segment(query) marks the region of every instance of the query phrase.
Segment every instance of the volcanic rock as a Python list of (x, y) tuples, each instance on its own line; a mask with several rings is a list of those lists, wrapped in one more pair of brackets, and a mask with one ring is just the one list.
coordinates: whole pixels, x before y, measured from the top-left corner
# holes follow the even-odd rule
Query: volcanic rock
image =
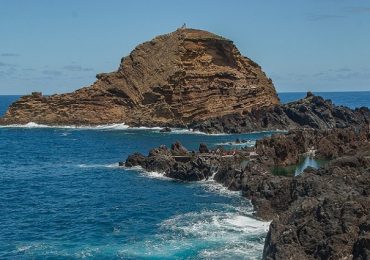
[(300, 129), (292, 130), (285, 134), (274, 134), (273, 136), (264, 138), (256, 141), (255, 149), (260, 161), (263, 161), (263, 165), (274, 166), (285, 166), (297, 164), (304, 154), (317, 157), (318, 158), (330, 160), (344, 155), (355, 154), (357, 150), (370, 140), (369, 126), (365, 125), (340, 129), (338, 128), (326, 130), (306, 129)]
[[(206, 153), (190, 153), (186, 156), (175, 157), (170, 150), (162, 147), (154, 149), (145, 157), (135, 154), (127, 159), (126, 166), (133, 161), (143, 164), (148, 170), (154, 165), (156, 170), (162, 170), (167, 177), (189, 181), (205, 180), (213, 174), (214, 180), (233, 190), (241, 190), (244, 197), (250, 199), (259, 218), (272, 221), (265, 242), (263, 259), (369, 259), (370, 253), (370, 130), (367, 124), (351, 128), (323, 130), (306, 129), (294, 130), (285, 135), (275, 135), (256, 142), (256, 148), (251, 148), (231, 156), (211, 150)], [(295, 163), (299, 156), (308, 150), (317, 150), (317, 155), (332, 160), (320, 169), (307, 168), (300, 176), (276, 176), (271, 173), (271, 166)], [(243, 168), (241, 162), (245, 162), (246, 155), (252, 151), (259, 153), (257, 157), (250, 157), (248, 163)], [(329, 147), (323, 148), (328, 143), (333, 144)], [(183, 147), (179, 143), (173, 147)], [(153, 163), (156, 159), (160, 163)]]
[(310, 91), (305, 98), (286, 104), (281, 104), (268, 107), (259, 108), (255, 108), (250, 111), (243, 114), (237, 113), (225, 115), (220, 117), (207, 119), (202, 121), (197, 120), (192, 122), (189, 127), (195, 130), (210, 133), (239, 133), (256, 131), (277, 130), (288, 130), (304, 128), (309, 128), (321, 130), (339, 128), (344, 128), (362, 125), (370, 123), (370, 110), (366, 107), (357, 108), (353, 110), (347, 107), (341, 106), (337, 106), (329, 100), (324, 100), (322, 97), (313, 95)]
[(23, 97), (11, 105), (0, 123), (4, 124), (33, 122), (53, 125), (64, 124), (69, 125), (119, 123), (124, 123), (137, 126), (141, 125), (184, 126), (193, 121), (205, 120), (209, 118), (250, 111), (254, 108), (266, 107), (280, 103), (272, 83), (258, 65), (247, 57), (242, 56), (232, 41), (206, 31), (182, 28), (171, 33), (159, 36), (150, 41), (139, 45), (126, 57), (122, 58), (121, 63), (117, 71), (109, 73), (102, 73), (97, 75), (97, 81), (89, 87), (82, 88), (72, 93), (47, 96), (37, 92), (31, 95)]
[[(368, 227), (370, 216), (370, 199), (369, 195), (370, 187), (370, 162), (368, 158), (369, 146), (366, 153), (337, 159), (320, 170), (307, 170), (301, 175), (291, 180), (287, 189), (280, 191), (283, 195), (278, 196), (286, 199), (285, 205), (288, 205), (271, 224), (270, 229), (265, 242), (264, 259), (368, 259), (370, 247), (368, 243), (370, 234)], [(349, 160), (356, 163), (348, 164)], [(279, 192), (275, 187), (274, 192)]]

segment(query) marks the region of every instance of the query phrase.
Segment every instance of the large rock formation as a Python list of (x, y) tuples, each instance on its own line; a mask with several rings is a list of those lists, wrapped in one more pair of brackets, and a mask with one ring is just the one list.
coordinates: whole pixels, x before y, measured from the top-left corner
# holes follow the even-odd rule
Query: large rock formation
[(183, 126), (191, 122), (229, 114), (246, 112), (258, 107), (270, 106), (279, 103), (272, 81), (265, 74), (258, 65), (247, 57), (242, 56), (232, 41), (205, 31), (192, 29), (179, 29), (174, 32), (157, 37), (136, 47), (127, 57), (123, 58), (117, 72), (97, 74), (97, 81), (91, 86), (80, 89), (72, 93), (48, 96), (43, 96), (38, 92), (23, 97), (11, 106), (0, 123), (5, 124), (34, 122), (48, 124), (83, 124), (126, 123), (130, 125), (162, 125)]
[(215, 118), (211, 118), (206, 120), (193, 122), (188, 126), (195, 130), (212, 133), (224, 132), (229, 133), (238, 133), (256, 131), (274, 130), (278, 129), (283, 130), (306, 128), (321, 129), (319, 130), (338, 128), (343, 128), (370, 123), (370, 110), (366, 107), (357, 108), (353, 110), (347, 107), (334, 105), (330, 100), (325, 100), (321, 97), (308, 92), (306, 97), (302, 99), (286, 104), (281, 104), (268, 107), (259, 108), (242, 114), (238, 113), (230, 114)]
[[(166, 177), (190, 181), (204, 180), (214, 175), (214, 180), (233, 190), (241, 190), (243, 195), (251, 200), (259, 218), (272, 220), (265, 242), (263, 259), (369, 259), (370, 253), (370, 128), (366, 123), (352, 128), (322, 130), (304, 129), (292, 131), (286, 135), (273, 135), (257, 142), (256, 147), (251, 149), (255, 156), (245, 165), (243, 161), (248, 153), (248, 149), (231, 156), (214, 150), (210, 150), (202, 145), (199, 153), (186, 151), (179, 143), (170, 149), (163, 146), (152, 150), (147, 157), (139, 154), (130, 155), (126, 161), (126, 167), (139, 165), (148, 170), (163, 171)], [(308, 168), (300, 176), (274, 176), (270, 170), (272, 165), (284, 165), (297, 162), (298, 157), (311, 149), (317, 150), (317, 156), (332, 160), (328, 164), (319, 169)]]

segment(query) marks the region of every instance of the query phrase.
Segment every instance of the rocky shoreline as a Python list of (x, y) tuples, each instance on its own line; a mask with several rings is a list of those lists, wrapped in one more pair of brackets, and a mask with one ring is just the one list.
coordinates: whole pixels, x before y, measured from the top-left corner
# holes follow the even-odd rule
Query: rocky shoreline
[[(368, 124), (358, 124), (357, 127), (324, 130), (312, 129), (297, 129), (284, 134), (278, 134), (257, 141), (255, 147), (232, 151), (224, 151), (220, 149), (210, 149), (202, 143), (197, 151), (189, 151), (178, 142), (169, 148), (162, 146), (152, 149), (147, 156), (137, 153), (130, 155), (125, 162), (119, 164), (127, 167), (140, 166), (146, 170), (162, 172), (167, 177), (184, 181), (198, 181), (212, 178), (232, 190), (241, 190), (244, 197), (250, 199), (256, 211), (256, 217), (266, 220), (272, 220), (265, 244), (263, 255), (264, 259), (367, 259), (370, 255), (370, 143), (370, 132)], [(277, 176), (272, 174), (272, 167), (296, 164), (302, 156), (310, 156), (331, 160), (320, 169), (307, 168), (300, 176)]]
[(250, 112), (229, 114), (224, 116), (201, 121), (195, 121), (188, 125), (189, 128), (203, 132), (210, 133), (244, 133), (256, 131), (281, 130), (288, 130), (304, 128), (316, 129), (325, 130), (323, 129), (343, 128), (370, 123), (370, 110), (366, 107), (357, 108), (353, 110), (347, 107), (334, 105), (331, 100), (326, 100), (321, 97), (308, 92), (305, 98), (285, 104), (279, 104), (272, 106), (252, 109)]
[[(100, 73), (93, 84), (70, 93), (45, 96), (38, 91), (22, 97), (11, 105), (0, 121), (0, 125), (36, 123), (51, 125), (93, 126), (107, 124), (124, 123), (129, 126), (163, 127), (162, 132), (170, 132), (172, 127), (189, 129), (207, 133), (241, 133), (277, 130), (289, 130), (288, 134), (279, 134), (257, 141), (255, 147), (231, 151), (220, 149), (209, 149), (205, 144), (201, 144), (198, 151), (189, 151), (178, 142), (169, 148), (162, 146), (152, 149), (147, 156), (137, 153), (131, 155), (119, 165), (129, 167), (140, 166), (146, 170), (162, 172), (167, 177), (183, 181), (199, 181), (211, 178), (232, 190), (241, 190), (244, 197), (251, 200), (256, 210), (256, 217), (272, 221), (263, 252), (264, 259), (368, 259), (370, 255), (370, 172), (370, 153), (369, 140), (370, 110), (366, 107), (355, 109), (335, 105), (330, 101), (309, 92), (305, 98), (286, 104), (281, 104), (272, 81), (254, 61), (242, 55), (232, 41), (206, 31), (181, 27), (174, 32), (156, 37), (152, 40), (139, 45), (127, 56), (123, 58), (117, 70), (110, 73)], [(307, 169), (299, 176), (277, 176), (272, 174), (274, 167), (284, 167), (297, 164), (305, 155), (331, 161), (319, 169)]]

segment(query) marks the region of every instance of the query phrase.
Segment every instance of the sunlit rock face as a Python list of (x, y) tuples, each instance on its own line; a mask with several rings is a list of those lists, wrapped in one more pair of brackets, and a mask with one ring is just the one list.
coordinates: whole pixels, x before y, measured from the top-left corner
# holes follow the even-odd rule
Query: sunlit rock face
[(202, 120), (234, 113), (241, 113), (249, 111), (253, 108), (266, 107), (280, 103), (272, 82), (255, 62), (246, 57), (242, 56), (232, 41), (206, 31), (184, 28), (168, 34), (159, 36), (150, 41), (139, 45), (126, 57), (122, 58), (119, 68), (116, 72), (98, 74), (96, 82), (90, 86), (82, 88), (72, 93), (54, 95), (46, 97), (37, 92), (21, 98), (11, 106), (2, 120), (2, 124), (35, 122), (46, 124), (100, 124), (124, 122), (130, 125), (186, 125), (192, 121)]

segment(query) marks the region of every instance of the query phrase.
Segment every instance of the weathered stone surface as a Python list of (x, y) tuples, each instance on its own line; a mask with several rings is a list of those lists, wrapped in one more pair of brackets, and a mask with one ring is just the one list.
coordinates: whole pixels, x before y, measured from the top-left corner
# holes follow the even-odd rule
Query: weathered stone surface
[[(324, 168), (317, 170), (307, 170), (302, 175), (291, 180), (289, 188), (285, 190), (287, 209), (280, 212), (279, 216), (273, 220), (265, 244), (264, 259), (286, 259), (299, 257), (299, 259), (367, 259), (369, 245), (366, 241), (370, 234), (365, 227), (370, 216), (370, 174), (369, 170), (370, 162), (367, 157), (370, 149), (367, 149), (367, 153), (348, 157), (344, 159), (340, 158), (334, 161)], [(356, 162), (348, 165), (341, 160)]]
[(263, 161), (263, 165), (274, 166), (284, 166), (296, 164), (301, 159), (303, 154), (311, 153), (310, 155), (318, 158), (333, 159), (346, 154), (354, 154), (358, 148), (362, 146), (370, 139), (369, 134), (369, 126), (365, 125), (340, 129), (339, 128), (324, 130), (309, 129), (301, 130), (292, 130), (285, 134), (278, 134), (259, 140), (257, 140), (255, 149), (257, 154), (260, 156), (259, 160)]
[[(164, 145), (153, 149), (149, 152), (148, 156), (144, 156), (138, 153), (135, 153), (127, 157), (125, 164), (126, 167), (140, 166), (149, 171), (153, 171), (162, 172), (166, 176), (174, 179), (186, 181), (198, 181), (207, 179), (219, 171), (227, 171), (227, 165), (234, 164), (236, 158), (223, 157), (221, 153), (215, 153), (215, 151), (211, 151), (204, 145), (201, 146), (201, 152), (189, 152), (179, 141), (171, 145), (171, 149), (166, 148)], [(243, 153), (241, 151), (240, 157)], [(239, 189), (240, 187), (234, 188)]]
[[(256, 211), (256, 216), (263, 219), (272, 220), (265, 242), (263, 259), (368, 259), (370, 250), (370, 130), (367, 124), (351, 128), (324, 130), (303, 129), (292, 131), (285, 135), (277, 135), (258, 141), (255, 148), (251, 148), (230, 157), (210, 149), (207, 153), (188, 152), (189, 156), (178, 161), (170, 150), (157, 148), (155, 153), (150, 152), (144, 159), (143, 165), (147, 165), (147, 161), (159, 160), (159, 163), (166, 159), (165, 175), (172, 178), (189, 181), (203, 180), (215, 173), (214, 180), (233, 190), (241, 190), (243, 195), (251, 201)], [(271, 165), (283, 165), (296, 162), (297, 156), (313, 148), (317, 150), (318, 155), (331, 160), (328, 164), (319, 169), (308, 168), (300, 175), (296, 177), (272, 176), (270, 169)], [(261, 153), (256, 157), (251, 157), (245, 167), (240, 163), (247, 158), (250, 152)], [(141, 155), (134, 155), (135, 161), (143, 161)], [(330, 143), (331, 147), (325, 148), (320, 147), (325, 143)], [(183, 146), (178, 144), (173, 146), (173, 151)], [(129, 157), (126, 164), (134, 160)]]
[(192, 29), (179, 29), (174, 32), (159, 36), (148, 42), (138, 45), (127, 57), (123, 58), (117, 71), (110, 73), (102, 73), (97, 75), (97, 81), (92, 85), (67, 94), (44, 96), (38, 93), (20, 98), (17, 102), (13, 103), (0, 123), (4, 124), (33, 122), (47, 124), (88, 124), (125, 123), (129, 125), (143, 125), (184, 126), (194, 120), (201, 120), (233, 113), (242, 113), (257, 108), (274, 105), (279, 103), (272, 81), (265, 74), (258, 65), (247, 57), (242, 56), (232, 41), (205, 31)]
[(370, 110), (365, 107), (359, 108), (354, 110), (346, 107), (334, 105), (330, 100), (324, 100), (322, 97), (316, 96), (309, 92), (305, 98), (291, 103), (260, 108), (256, 108), (242, 114), (238, 113), (230, 114), (215, 118), (211, 118), (203, 121), (193, 121), (189, 126), (190, 128), (204, 132), (213, 133), (238, 133), (269, 130), (288, 130), (304, 128), (321, 129), (319, 130), (338, 128), (343, 128), (370, 123)]

